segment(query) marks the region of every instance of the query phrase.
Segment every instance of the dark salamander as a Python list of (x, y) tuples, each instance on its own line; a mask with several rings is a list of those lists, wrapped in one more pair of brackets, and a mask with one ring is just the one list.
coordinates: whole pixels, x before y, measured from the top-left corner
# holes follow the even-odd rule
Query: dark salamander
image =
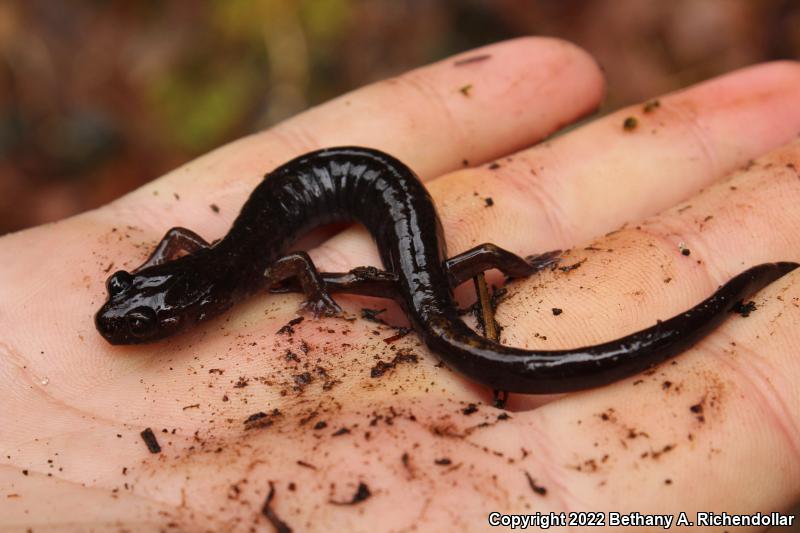
[[(523, 393), (558, 393), (601, 386), (647, 369), (687, 349), (720, 323), (740, 300), (798, 266), (787, 262), (762, 264), (737, 275), (702, 303), (679, 315), (626, 337), (594, 346), (550, 351), (523, 350), (498, 344), (475, 333), (459, 317), (452, 288), (485, 270), (495, 268), (512, 277), (526, 277), (553, 263), (554, 253), (524, 259), (488, 243), (447, 260), (442, 228), (431, 197), (414, 173), (397, 159), (376, 150), (354, 147), (339, 147), (312, 152), (288, 162), (272, 172), (256, 187), (225, 237), (211, 245), (189, 230), (177, 227), (169, 231), (148, 260), (134, 272), (117, 271), (107, 281), (109, 298), (95, 317), (97, 330), (112, 344), (132, 344), (159, 340), (222, 313), (240, 300), (267, 289), (302, 290), (307, 297), (306, 307), (316, 314), (337, 315), (341, 310), (328, 293), (345, 292), (390, 298), (397, 301), (424, 342), (449, 365), (474, 380), (495, 389)], [(304, 252), (286, 253), (298, 237), (317, 226), (337, 221), (358, 221), (366, 227), (377, 243), (385, 271), (368, 266), (345, 273), (319, 273)]]

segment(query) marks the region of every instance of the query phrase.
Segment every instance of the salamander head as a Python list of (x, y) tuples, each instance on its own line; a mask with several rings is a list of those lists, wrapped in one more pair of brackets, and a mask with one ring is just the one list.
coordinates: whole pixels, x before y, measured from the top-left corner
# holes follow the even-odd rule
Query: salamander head
[(117, 345), (146, 343), (163, 339), (187, 328), (197, 322), (219, 314), (229, 306), (208, 296), (212, 293), (213, 284), (193, 273), (191, 268), (185, 269), (163, 268), (168, 265), (148, 267), (135, 273), (119, 270), (109, 277), (106, 283), (108, 298), (95, 316), (95, 327), (109, 343)]

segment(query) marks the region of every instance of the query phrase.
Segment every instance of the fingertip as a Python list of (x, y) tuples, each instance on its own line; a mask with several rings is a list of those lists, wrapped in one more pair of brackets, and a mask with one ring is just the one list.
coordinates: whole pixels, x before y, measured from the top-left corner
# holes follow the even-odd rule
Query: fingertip
[(797, 83), (800, 79), (800, 60), (780, 60), (772, 61), (744, 68), (737, 72), (760, 76), (765, 80), (775, 82), (786, 82)]
[(586, 80), (593, 88), (601, 89), (601, 95), (605, 93), (606, 81), (605, 70), (596, 58), (585, 49), (570, 41), (561, 38), (544, 36), (526, 36), (513, 39), (506, 42), (510, 45), (516, 46), (525, 51), (545, 53), (549, 53), (563, 64), (572, 64), (586, 76)]
[(426, 68), (437, 69), (437, 81), (444, 87), (470, 87), (470, 97), (451, 100), (455, 114), (463, 115), (466, 123), (472, 123), (466, 137), (469, 148), (471, 166), (535, 144), (567, 125), (576, 121), (597, 110), (604, 98), (606, 85), (604, 72), (595, 59), (585, 50), (565, 40), (551, 37), (525, 36), (471, 50)]
[[(800, 108), (796, 104), (800, 95), (800, 62), (785, 60), (756, 65), (729, 73), (680, 92), (674, 98), (675, 103), (687, 105), (706, 117), (702, 120), (710, 134), (718, 139), (717, 144), (726, 146), (729, 151), (752, 158), (778, 147), (796, 137), (800, 128)], [(728, 172), (740, 164), (740, 158), (731, 158), (733, 165), (720, 169)]]
[(603, 100), (606, 90), (606, 78), (604, 70), (595, 57), (586, 50), (574, 43), (560, 38), (543, 36), (523, 36), (484, 47), (487, 52), (494, 50), (507, 62), (502, 67), (513, 67), (519, 70), (529, 71), (542, 77), (542, 84), (558, 79), (558, 88), (570, 91), (579, 91), (572, 96), (576, 98), (576, 105), (584, 104), (585, 109), (596, 109)]
[[(473, 166), (531, 145), (598, 108), (604, 93), (603, 71), (586, 51), (566, 41), (547, 37), (522, 37), (476, 48), (376, 83), (334, 100), (287, 123), (283, 128), (313, 123), (316, 142), (326, 144), (361, 144), (383, 149), (408, 162), (423, 178), (432, 177), (467, 165)], [(341, 128), (343, 120), (357, 118), (350, 128)]]

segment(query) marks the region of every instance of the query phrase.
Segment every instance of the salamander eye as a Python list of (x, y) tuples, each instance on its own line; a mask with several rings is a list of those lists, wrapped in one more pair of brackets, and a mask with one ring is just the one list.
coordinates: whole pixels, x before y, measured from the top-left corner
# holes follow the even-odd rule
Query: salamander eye
[(133, 282), (133, 276), (126, 271), (122, 270), (116, 272), (107, 279), (106, 286), (109, 295), (113, 296), (119, 294), (129, 288)]
[(144, 337), (153, 331), (157, 325), (157, 321), (155, 313), (152, 309), (145, 307), (139, 307), (127, 313), (125, 319), (129, 330), (134, 337)]

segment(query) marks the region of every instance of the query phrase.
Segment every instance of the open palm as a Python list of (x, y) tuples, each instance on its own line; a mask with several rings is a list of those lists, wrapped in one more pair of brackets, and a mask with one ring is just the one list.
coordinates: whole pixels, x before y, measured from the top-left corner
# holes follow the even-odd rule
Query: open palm
[[(603, 117), (548, 142), (539, 141), (596, 108), (603, 93), (602, 74), (588, 55), (568, 43), (550, 39), (522, 39), (494, 45), (361, 89), (205, 156), (97, 211), (0, 238), (0, 525), (33, 527), (228, 530), (286, 526), (296, 530), (482, 529), (490, 512), (604, 511), (670, 513), (705, 511), (751, 512), (785, 510), (800, 499), (800, 335), (800, 274), (790, 273), (754, 297), (755, 309), (746, 317), (736, 315), (694, 349), (652, 371), (604, 388), (555, 398), (512, 396), (508, 412), (491, 407), (491, 393), (447, 369), (410, 334), (401, 338), (392, 327), (363, 319), (308, 319), (284, 328), (296, 316), (300, 296), (265, 294), (184, 335), (152, 345), (111, 347), (95, 332), (91, 316), (105, 298), (104, 281), (110, 271), (139, 265), (168, 227), (185, 225), (209, 240), (222, 236), (262, 174), (295, 156), (319, 147), (350, 144), (374, 147), (398, 156), (426, 180), (442, 217), (451, 256), (487, 240), (521, 255), (568, 248), (563, 264), (580, 267), (550, 270), (511, 285), (497, 312), (505, 344), (531, 348), (564, 348), (601, 342), (645, 327), (694, 305), (735, 274), (759, 262), (800, 260), (800, 144), (791, 141), (800, 133), (800, 65), (786, 62), (755, 67)], [(342, 271), (379, 260), (364, 229), (349, 228), (336, 234), (317, 232), (303, 242), (321, 271)], [(338, 295), (337, 300), (353, 316), (363, 307), (387, 306), (386, 320), (399, 323), (401, 317), (385, 302)], [(151, 427), (162, 451), (150, 454), (139, 432)]]

